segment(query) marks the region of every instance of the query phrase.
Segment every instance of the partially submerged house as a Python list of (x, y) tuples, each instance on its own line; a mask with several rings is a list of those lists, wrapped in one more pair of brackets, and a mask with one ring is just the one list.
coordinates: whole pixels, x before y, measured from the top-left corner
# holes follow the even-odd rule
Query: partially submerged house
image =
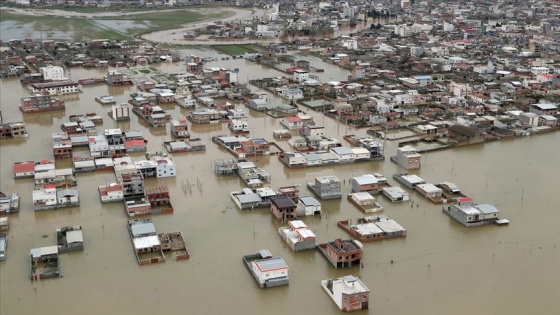
[(352, 265), (359, 265), (363, 254), (363, 245), (359, 241), (355, 240), (347, 240), (337, 239), (327, 243), (319, 244), (317, 247), (319, 251), (320, 251), (335, 268), (344, 267), (352, 267)]
[(286, 242), (294, 252), (312, 249), (316, 248), (316, 237), (314, 233), (309, 229), (307, 227), (303, 221), (299, 220), (293, 220), (288, 222), (288, 226), (284, 227), (280, 227), (278, 231), (280, 235)]
[(366, 192), (371, 194), (375, 194), (379, 192), (379, 186), (377, 178), (372, 174), (363, 175), (351, 178), (352, 192), (354, 193), (359, 192)]
[(101, 201), (102, 203), (123, 201), (124, 200), (123, 189), (122, 185), (115, 183), (111, 183), (108, 185), (103, 185), (98, 187), (99, 192)]
[(382, 194), (386, 197), (393, 202), (397, 202), (406, 201), (410, 200), (410, 194), (403, 189), (399, 187), (395, 186), (388, 186), (390, 187), (386, 187), (382, 188)]
[(60, 253), (74, 251), (79, 251), (84, 249), (84, 243), (82, 229), (80, 225), (76, 227), (61, 227), (56, 229), (57, 235), (58, 252)]
[(307, 186), (318, 196), (322, 199), (336, 199), (341, 198), (342, 194), (341, 193), (341, 181), (335, 176), (322, 176), (320, 177), (316, 177), (314, 182), (307, 183)]
[(370, 217), (358, 218), (355, 224), (353, 224), (351, 219), (345, 220), (337, 221), (337, 225), (344, 230), (357, 239), (362, 242), (369, 242), (392, 238), (405, 237), (406, 235), (406, 230), (395, 221), (384, 215), (378, 215), (380, 216)]
[(80, 206), (79, 193), (77, 189), (70, 189), (66, 188), (62, 189), (57, 189), (55, 185), (49, 184), (41, 188), (33, 190), (32, 199), (33, 204), (33, 208), (35, 211), (44, 210), (54, 209), (66, 207)]
[(31, 262), (30, 267), (30, 279), (34, 281), (47, 278), (59, 277), (59, 266), (58, 261), (59, 255), (58, 250), (58, 246), (50, 246), (44, 247), (31, 249), (30, 254), (30, 258)]
[(243, 261), (245, 265), (251, 273), (257, 282), (260, 288), (269, 288), (289, 284), (288, 272), (289, 268), (285, 261), (280, 257), (273, 256), (269, 250), (263, 249), (257, 253), (243, 256)]
[(443, 202), (442, 193), (442, 189), (430, 183), (425, 183), (423, 184), (419, 184), (415, 186), (415, 190), (432, 202), (436, 204), (444, 203)]
[(421, 154), (418, 153), (416, 149), (411, 146), (405, 146), (397, 149), (397, 155), (391, 157), (391, 160), (395, 162), (402, 167), (406, 169), (419, 169), (421, 165)]
[(170, 125), (170, 130), (172, 135), (176, 138), (186, 138), (186, 139), (190, 138), (190, 134), (188, 129), (187, 118), (183, 116), (178, 119), (172, 119)]
[(230, 196), (235, 203), (239, 209), (248, 209), (263, 208), (267, 208), (271, 206), (271, 198), (277, 196), (277, 192), (269, 187), (261, 187), (253, 190), (249, 188), (244, 188), (240, 191), (235, 191), (230, 193)]
[(188, 259), (190, 256), (188, 251), (186, 247), (186, 244), (181, 232), (172, 232), (168, 233), (159, 233), (158, 238), (161, 244), (162, 251), (166, 252), (168, 251), (173, 253), (173, 257), (175, 260)]
[(16, 213), (19, 212), (19, 194), (15, 193), (13, 193), (9, 195), (5, 195), (5, 194), (0, 192), (0, 215), (4, 215), (12, 213)]
[(322, 206), (320, 202), (315, 198), (310, 196), (301, 196), (303, 197), (299, 197), (296, 210), (298, 216), (321, 215), (322, 211)]
[(454, 202), (442, 208), (442, 211), (461, 223), (462, 224), (467, 227), (483, 225), (494, 223), (503, 224), (507, 224), (507, 220), (498, 218), (499, 210), (495, 207), (489, 204), (474, 204), (472, 197), (463, 197)]
[(418, 185), (427, 183), (425, 182), (426, 181), (417, 175), (404, 173), (403, 173), (404, 174), (394, 174), (393, 177), (396, 180), (407, 187), (407, 188), (414, 189)]
[(446, 202), (455, 202), (460, 198), (465, 197), (467, 196), (463, 193), (462, 193), (459, 187), (453, 183), (445, 181), (435, 185), (437, 187), (441, 189), (443, 197), (446, 199)]
[(154, 225), (151, 219), (128, 220), (128, 229), (139, 266), (140, 265), (163, 262), (165, 262), (165, 257), (162, 250), (162, 245), (159, 239)]
[(276, 219), (281, 220), (284, 222), (297, 219), (297, 215), (296, 208), (297, 206), (291, 198), (287, 196), (276, 196), (271, 198), (271, 211), (273, 215)]
[(362, 283), (360, 279), (351, 275), (347, 275), (339, 278), (323, 280), (321, 281), (321, 285), (323, 288), (331, 298), (342, 311), (355, 311), (364, 310), (369, 308), (369, 289)]

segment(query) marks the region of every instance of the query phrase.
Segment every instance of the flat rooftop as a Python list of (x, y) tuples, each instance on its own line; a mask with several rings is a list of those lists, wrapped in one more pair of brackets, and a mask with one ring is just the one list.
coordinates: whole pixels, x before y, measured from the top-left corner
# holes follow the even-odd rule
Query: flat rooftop
[(280, 269), (288, 269), (288, 265), (286, 263), (282, 258), (278, 257), (274, 257), (272, 258), (261, 260), (257, 260), (253, 262), (261, 272), (272, 271)]
[(351, 225), (350, 228), (354, 230), (360, 234), (361, 235), (367, 235), (382, 234), (383, 230), (379, 228), (376, 224), (372, 223), (367, 223), (363, 224)]

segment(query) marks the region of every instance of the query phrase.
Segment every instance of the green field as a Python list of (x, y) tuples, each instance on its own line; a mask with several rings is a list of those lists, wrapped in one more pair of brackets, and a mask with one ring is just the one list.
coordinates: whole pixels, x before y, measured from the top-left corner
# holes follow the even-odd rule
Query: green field
[[(35, 16), (19, 15), (8, 13), (3, 10), (0, 13), (0, 21), (15, 24), (15, 28), (27, 33), (35, 31), (42, 32), (45, 39), (62, 39), (83, 40), (101, 38), (120, 40), (124, 40), (134, 38), (144, 34), (150, 33), (155, 31), (178, 28), (182, 25), (202, 21), (208, 19), (216, 19), (229, 17), (232, 13), (228, 11), (214, 10), (207, 14), (203, 14), (187, 9), (177, 9), (170, 12), (149, 12), (132, 15), (126, 15), (114, 17), (95, 17), (94, 19), (78, 17), (60, 18), (49, 16)], [(100, 12), (99, 9), (87, 9), (78, 10), (74, 9), (70, 10), (67, 11), (74, 11), (86, 13), (93, 13)], [(119, 22), (128, 24), (128, 28), (123, 28), (110, 25)], [(133, 10), (136, 12), (144, 12), (140, 10)], [(103, 25), (105, 20), (109, 25)]]

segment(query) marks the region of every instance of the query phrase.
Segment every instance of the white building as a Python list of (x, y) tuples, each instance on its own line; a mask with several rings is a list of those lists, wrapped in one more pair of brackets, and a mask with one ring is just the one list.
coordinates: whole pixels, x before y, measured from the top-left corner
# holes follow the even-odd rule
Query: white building
[(249, 127), (248, 126), (248, 122), (247, 118), (241, 117), (237, 117), (239, 118), (231, 118), (229, 124), (228, 122), (228, 127), (232, 132), (237, 133), (245, 133), (250, 131)]
[(257, 24), (257, 29), (255, 33), (256, 36), (259, 37), (274, 37), (278, 35), (279, 33), (276, 27), (274, 26), (269, 25), (265, 25), (259, 24), (258, 26)]
[(285, 89), (281, 89), (278, 96), (286, 98), (290, 100), (301, 99), (303, 98), (303, 92), (301, 89), (297, 88), (283, 88)]
[(340, 278), (323, 280), (321, 282), (322, 287), (341, 310), (346, 311), (354, 311), (368, 309), (369, 305), (369, 290), (361, 281), (361, 280), (351, 275), (347, 275)]
[(418, 85), (421, 86), (425, 86), (432, 85), (434, 82), (433, 77), (429, 76), (425, 75), (427, 76), (412, 76), (411, 78), (418, 81)]
[(499, 210), (493, 206), (488, 204), (482, 204), (478, 205), (473, 202), (472, 198), (468, 197), (458, 198), (457, 202), (453, 203), (448, 206), (443, 208), (443, 212), (449, 215), (467, 227), (483, 225), (493, 223), (498, 220)]
[(191, 96), (193, 95), (185, 95), (187, 96), (182, 96), (176, 97), (176, 103), (180, 106), (184, 108), (195, 108), (197, 103), (196, 99)]
[(393, 202), (406, 201), (410, 200), (410, 194), (403, 189), (397, 186), (393, 186), (389, 187), (384, 187), (382, 190), (383, 195)]
[(44, 188), (33, 190), (32, 197), (32, 201), (34, 209), (39, 209), (45, 207), (54, 208), (57, 204), (57, 193), (55, 185), (46, 185)]
[(354, 154), (351, 148), (340, 146), (342, 147), (333, 147), (328, 150), (333, 153), (338, 157), (339, 163), (347, 163), (354, 162)]
[(348, 36), (342, 36), (341, 39), (341, 43), (343, 47), (354, 50), (358, 49), (358, 43), (356, 39)]
[(417, 153), (416, 149), (410, 146), (405, 146), (397, 149), (396, 163), (406, 169), (416, 169), (420, 168), (421, 154)]
[(531, 126), (538, 126), (539, 120), (539, 116), (536, 114), (534, 113), (524, 112), (519, 114), (519, 121), (523, 124), (525, 124)]
[(408, 94), (397, 94), (399, 95), (395, 95), (395, 102), (397, 105), (401, 105), (412, 104), (413, 99), (412, 95)]
[(300, 220), (292, 220), (288, 222), (288, 226), (279, 228), (279, 234), (295, 252), (306, 250), (315, 249), (316, 247), (316, 236), (311, 230), (307, 228), (306, 224)]
[(323, 137), (324, 135), (324, 126), (305, 126), (303, 130), (303, 135), (307, 137)]
[(353, 147), (351, 149), (354, 155), (354, 159), (355, 161), (369, 159), (371, 156), (371, 154), (369, 150), (365, 148), (361, 147)]
[(549, 69), (548, 67), (531, 67), (530, 70), (532, 74), (536, 76), (540, 74), (548, 74), (550, 70)]
[(43, 76), (44, 81), (54, 81), (65, 80), (64, 71), (63, 67), (58, 66), (48, 65), (48, 66), (39, 68), (40, 72)]
[(256, 260), (248, 261), (247, 258), (251, 256), (244, 256), (245, 262), (261, 288), (264, 288), (288, 284), (289, 279), (288, 274), (289, 267), (281, 257), (273, 257), (271, 253), (267, 250), (261, 250), (258, 255)]
[(171, 177), (176, 176), (176, 165), (173, 159), (168, 155), (163, 155), (156, 154), (152, 155), (148, 155), (150, 160), (156, 163), (156, 178)]
[(109, 150), (109, 144), (107, 140), (104, 136), (100, 135), (90, 136), (88, 146), (89, 144), (90, 155), (93, 157), (97, 157), (105, 155), (107, 155)]
[(124, 200), (123, 189), (121, 185), (116, 183), (112, 183), (106, 186), (99, 186), (99, 190), (101, 201), (102, 203), (109, 202), (116, 202)]
[(404, 37), (408, 37), (412, 35), (413, 33), (412, 28), (405, 24), (400, 24), (402, 25), (396, 25), (394, 28), (394, 33), (399, 36)]
[(57, 81), (41, 83), (35, 83), (30, 85), (31, 93), (36, 94), (42, 94), (46, 93), (50, 95), (71, 94), (79, 92), (79, 86), (77, 82), (64, 80), (60, 81)]
[(306, 156), (299, 152), (285, 152), (283, 162), (289, 167), (307, 166), (307, 160)]
[(314, 215), (320, 215), (322, 211), (322, 206), (320, 202), (315, 198), (310, 196), (303, 196), (298, 198), (299, 200), (296, 211), (298, 215), (303, 215), (307, 216)]
[(299, 69), (295, 70), (294, 69), (293, 76), (294, 81), (301, 82), (306, 80), (309, 76), (309, 72), (305, 70)]

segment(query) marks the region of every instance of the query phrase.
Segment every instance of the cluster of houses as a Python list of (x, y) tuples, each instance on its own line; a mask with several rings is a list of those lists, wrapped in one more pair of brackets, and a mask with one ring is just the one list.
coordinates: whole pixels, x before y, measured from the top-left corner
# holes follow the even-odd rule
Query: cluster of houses
[(243, 159), (250, 156), (269, 155), (271, 154), (271, 146), (269, 142), (263, 138), (251, 138), (240, 135), (236, 136), (221, 136), (213, 137), (212, 139), (215, 143), (224, 148), (238, 158)]
[[(13, 76), (20, 76), (23, 83), (40, 83), (51, 79), (47, 76), (43, 77), (43, 73), (36, 74), (32, 71), (55, 64), (59, 66), (72, 67), (94, 68), (121, 67), (138, 65), (143, 66), (154, 63), (173, 62), (179, 61), (178, 53), (165, 48), (149, 45), (140, 40), (121, 41), (106, 39), (94, 39), (82, 42), (62, 41), (47, 39), (39, 41), (27, 38), (25, 39), (14, 39), (4, 42), (0, 46), (0, 76), (4, 77)], [(99, 81), (90, 78), (78, 83), (86, 85), (104, 82), (103, 78)]]
[[(62, 132), (53, 134), (53, 155), (55, 159), (74, 159), (76, 172), (81, 172), (95, 169), (88, 169), (88, 166), (75, 163), (85, 160), (89, 160), (107, 158), (129, 154), (135, 152), (143, 152), (147, 151), (146, 142), (140, 130), (133, 130), (123, 131), (119, 128), (105, 129), (103, 133), (97, 134), (96, 129), (96, 124), (92, 121), (91, 117), (75, 122), (66, 123), (61, 126)], [(83, 153), (75, 154), (74, 149), (81, 147), (88, 147), (89, 155), (83, 157)]]
[(324, 127), (320, 126), (306, 126), (301, 129), (302, 136), (292, 136), (288, 142), (295, 151), (291, 152), (283, 152), (278, 157), (286, 166), (295, 168), (300, 167), (322, 166), (324, 165), (349, 163), (363, 161), (379, 160), (384, 158), (383, 147), (383, 143), (377, 139), (369, 137), (360, 137), (359, 139), (347, 138), (355, 147), (347, 147), (343, 146), (338, 139), (328, 137), (324, 136)]
[[(33, 210), (44, 210), (78, 206), (80, 203), (78, 190), (72, 187), (77, 185), (77, 179), (72, 169), (55, 169), (54, 161), (45, 160), (39, 161), (31, 161), (15, 162), (13, 165), (13, 175), (15, 179), (29, 177), (33, 177), (35, 186), (32, 196)], [(14, 202), (10, 202), (10, 211), (14, 211), (12, 204)]]
[(170, 156), (161, 154), (146, 154), (147, 160), (138, 161), (134, 162), (129, 156), (114, 158), (111, 162), (116, 178), (116, 182), (98, 187), (101, 202), (120, 202), (124, 201), (125, 209), (128, 216), (134, 216), (151, 214), (172, 213), (173, 209), (169, 193), (168, 187), (146, 187), (144, 182), (146, 177), (155, 177), (159, 178), (172, 177), (176, 176), (176, 165)]

